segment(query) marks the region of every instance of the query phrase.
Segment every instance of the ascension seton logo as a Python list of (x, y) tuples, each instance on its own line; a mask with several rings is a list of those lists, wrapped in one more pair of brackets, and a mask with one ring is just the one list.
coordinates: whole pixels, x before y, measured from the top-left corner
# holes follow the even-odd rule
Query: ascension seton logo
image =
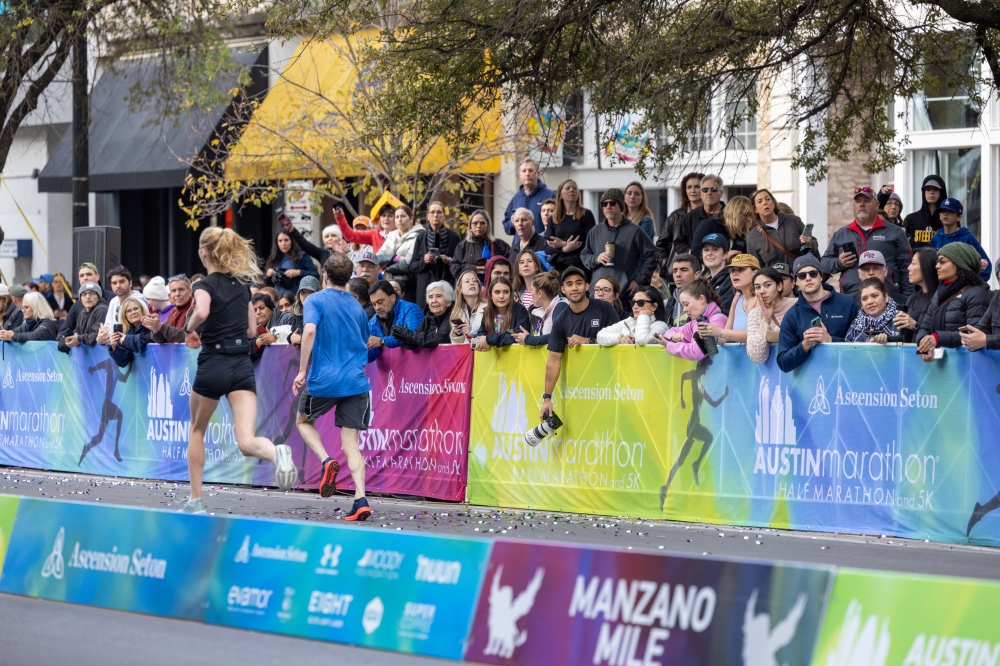
[(388, 376), (386, 386), (381, 395), (382, 402), (394, 402), (396, 399), (396, 393), (394, 385), (394, 376), (391, 369)]
[(14, 382), (10, 366), (10, 364), (7, 364), (6, 373), (2, 381), (2, 386), (4, 389), (13, 388)]
[(41, 575), (46, 578), (51, 577), (58, 579), (62, 579), (64, 572), (64, 563), (63, 552), (65, 537), (65, 532), (64, 527), (60, 527), (55, 540), (52, 551), (43, 564)]

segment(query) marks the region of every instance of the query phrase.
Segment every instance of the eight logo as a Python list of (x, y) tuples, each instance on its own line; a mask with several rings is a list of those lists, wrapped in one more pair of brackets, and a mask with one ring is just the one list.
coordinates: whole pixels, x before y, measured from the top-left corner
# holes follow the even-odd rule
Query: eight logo
[(65, 532), (64, 527), (60, 527), (55, 540), (52, 551), (43, 564), (42, 572), (42, 576), (47, 578), (51, 576), (57, 579), (62, 579), (64, 572), (64, 565), (63, 550), (65, 538)]

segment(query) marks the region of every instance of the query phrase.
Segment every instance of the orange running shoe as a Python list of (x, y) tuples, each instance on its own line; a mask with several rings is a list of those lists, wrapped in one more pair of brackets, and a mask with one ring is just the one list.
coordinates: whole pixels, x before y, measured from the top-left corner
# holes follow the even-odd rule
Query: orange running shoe
[(323, 472), (321, 480), (320, 491), (321, 497), (326, 498), (330, 497), (336, 492), (336, 477), (340, 470), (340, 466), (338, 462), (332, 458), (323, 463)]
[(355, 500), (350, 513), (344, 519), (348, 521), (364, 521), (368, 519), (372, 512), (366, 498), (364, 497)]

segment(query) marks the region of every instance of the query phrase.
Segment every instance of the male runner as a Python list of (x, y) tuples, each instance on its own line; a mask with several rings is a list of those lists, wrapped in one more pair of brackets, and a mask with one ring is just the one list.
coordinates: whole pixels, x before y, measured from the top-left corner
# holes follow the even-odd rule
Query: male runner
[(364, 309), (346, 288), (355, 267), (344, 253), (332, 253), (323, 266), (328, 288), (312, 295), (304, 303), (304, 328), (302, 336), (300, 369), (293, 383), (293, 391), (297, 396), (301, 392), (297, 425), (305, 443), (323, 462), (323, 471), (320, 490), (321, 497), (330, 497), (335, 491), (339, 463), (328, 455), (314, 424), (319, 417), (336, 407), (335, 425), (341, 429), (341, 442), (355, 486), (355, 500), (346, 521), (365, 521), (372, 512), (365, 496), (365, 460), (359, 449), (359, 431), (368, 429), (371, 418), (371, 386), (364, 372), (368, 356), (367, 342), (369, 331)]

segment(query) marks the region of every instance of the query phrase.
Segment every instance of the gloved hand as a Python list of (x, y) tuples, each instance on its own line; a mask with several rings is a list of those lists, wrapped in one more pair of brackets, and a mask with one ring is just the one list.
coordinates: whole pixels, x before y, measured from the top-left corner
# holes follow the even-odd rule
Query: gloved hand
[(395, 324), (390, 331), (392, 335), (403, 343), (404, 348), (413, 350), (418, 348), (416, 334), (403, 326), (399, 324)]

